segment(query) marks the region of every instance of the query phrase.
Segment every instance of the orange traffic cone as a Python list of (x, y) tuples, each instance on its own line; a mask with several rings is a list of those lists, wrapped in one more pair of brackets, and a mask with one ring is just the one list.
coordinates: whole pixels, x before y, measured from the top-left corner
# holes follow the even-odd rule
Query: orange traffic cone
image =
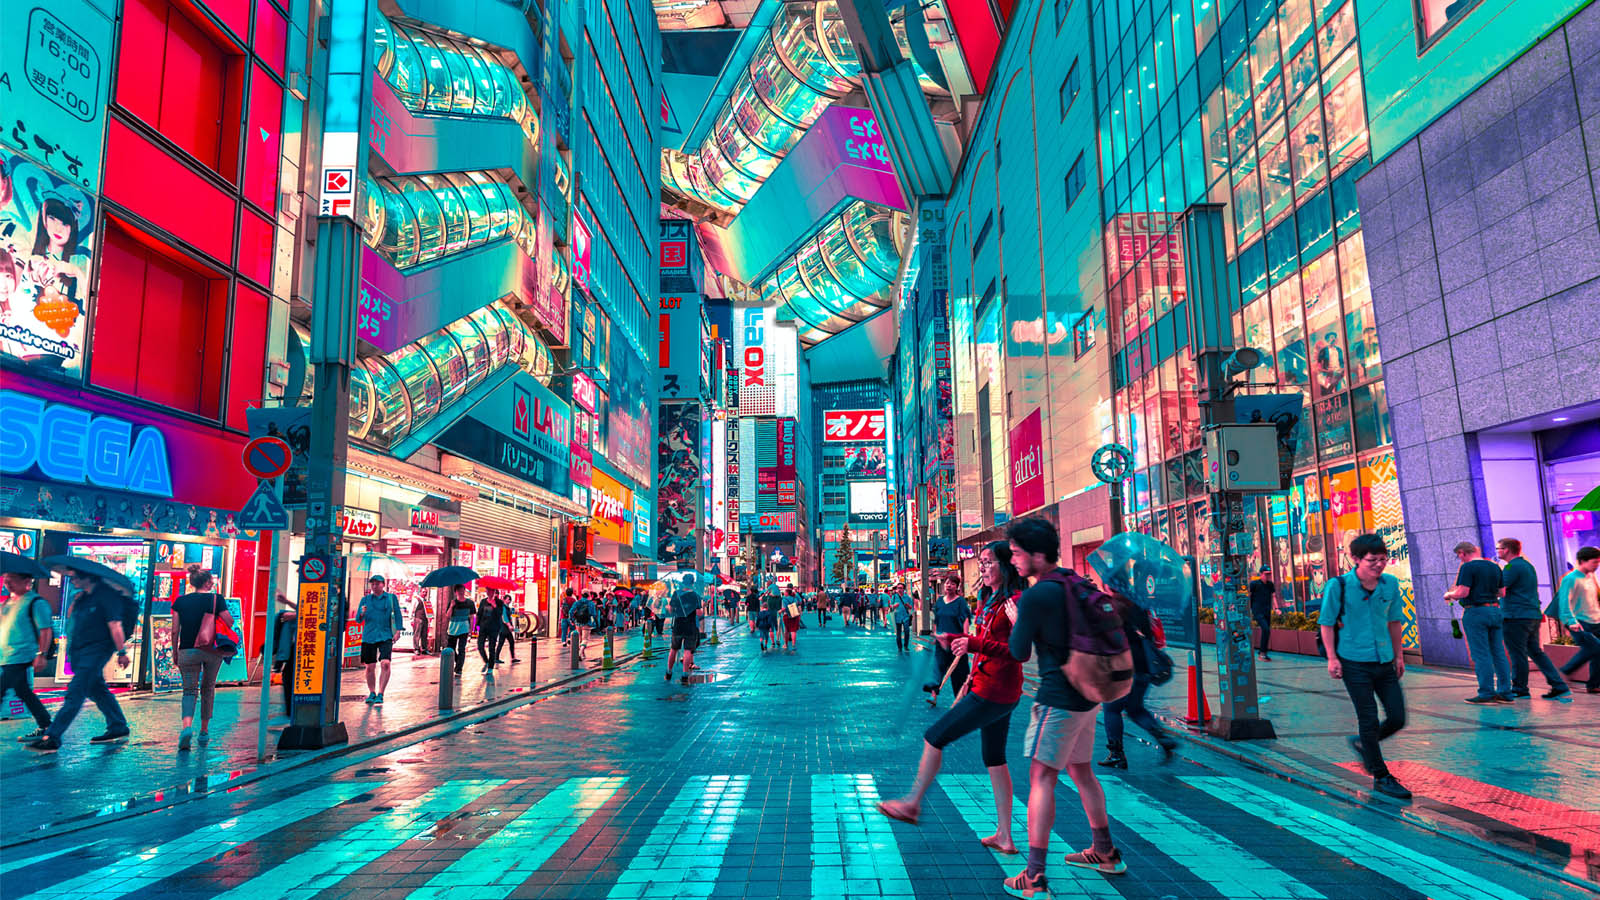
[(1188, 668), (1189, 679), (1188, 710), (1185, 720), (1189, 725), (1203, 725), (1210, 720), (1211, 716), (1208, 703), (1197, 667), (1191, 664)]

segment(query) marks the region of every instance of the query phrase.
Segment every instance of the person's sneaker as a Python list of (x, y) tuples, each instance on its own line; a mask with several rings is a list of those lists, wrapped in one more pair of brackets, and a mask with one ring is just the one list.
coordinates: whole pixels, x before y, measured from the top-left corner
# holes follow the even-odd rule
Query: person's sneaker
[(1542, 699), (1553, 700), (1558, 700), (1562, 702), (1570, 702), (1572, 690), (1567, 686), (1563, 685), (1559, 687), (1553, 687), (1548, 691), (1540, 696)]
[(197, 736), (197, 741), (200, 746), (205, 746), (209, 745), (211, 738), (208, 731), (201, 731)]
[(375, 695), (374, 705), (382, 705), (384, 701), (384, 697), (382, 693), (379, 693)]
[(1514, 698), (1512, 694), (1508, 693), (1503, 693), (1501, 694), (1497, 694), (1494, 698), (1496, 702), (1505, 703), (1514, 703)]
[(185, 728), (180, 731), (178, 746), (178, 751), (186, 751), (190, 749), (192, 742), (194, 733), (192, 728)]
[(1047, 877), (1042, 872), (1030, 877), (1025, 871), (1002, 881), (1003, 887), (1010, 896), (1022, 898), (1032, 898), (1038, 896), (1049, 896)]
[(42, 727), (38, 727), (33, 730), (20, 735), (15, 739), (22, 743), (29, 743), (42, 738), (47, 734), (46, 729)]
[(1474, 696), (1466, 698), (1464, 702), (1475, 704), (1490, 704), (1499, 702), (1497, 695), (1474, 695)]
[(1521, 690), (1519, 691), (1513, 691), (1511, 695), (1513, 700), (1522, 699), (1531, 699), (1531, 691), (1527, 690)]
[(58, 739), (45, 736), (32, 741), (25, 745), (26, 749), (38, 752), (55, 752), (59, 750), (61, 745)]
[(1064, 860), (1067, 864), (1080, 867), (1095, 869), (1105, 874), (1121, 874), (1126, 872), (1127, 867), (1120, 855), (1120, 851), (1114, 848), (1107, 854), (1101, 854), (1091, 848), (1079, 852), (1066, 855)]
[(365, 703), (370, 705), (374, 703), (377, 696), (376, 693), (369, 693), (364, 700)]
[(1600, 694), (1600, 687), (1590, 686), (1586, 688), (1586, 692), (1590, 694)]
[(673, 675), (671, 669), (668, 669), (664, 674), (664, 680), (668, 682), (672, 681)]
[(1397, 799), (1407, 800), (1412, 799), (1413, 795), (1411, 791), (1406, 789), (1392, 774), (1374, 779), (1373, 789), (1378, 792)]
[(108, 731), (91, 739), (89, 743), (96, 744), (110, 744), (126, 740), (130, 735), (130, 731), (114, 732)]

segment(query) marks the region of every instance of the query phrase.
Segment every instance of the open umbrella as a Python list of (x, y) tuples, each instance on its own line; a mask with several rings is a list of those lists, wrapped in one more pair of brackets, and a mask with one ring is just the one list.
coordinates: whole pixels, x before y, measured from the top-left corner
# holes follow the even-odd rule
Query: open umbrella
[(631, 599), (635, 596), (635, 592), (632, 588), (619, 586), (613, 590), (614, 597), (615, 596), (626, 599)]
[(97, 561), (84, 557), (63, 554), (43, 558), (42, 563), (53, 570), (77, 573), (97, 577), (113, 588), (129, 596), (133, 596), (136, 592), (133, 583), (125, 575)]
[(495, 575), (485, 576), (478, 579), (478, 586), (485, 588), (499, 590), (513, 590), (519, 587), (518, 583), (510, 579)]
[(464, 566), (446, 566), (428, 573), (420, 582), (420, 586), (425, 588), (436, 587), (447, 587), (461, 585), (477, 580), (481, 576), (474, 570)]
[(1111, 537), (1089, 556), (1088, 562), (1106, 585), (1121, 593), (1142, 607), (1165, 614), (1163, 608), (1182, 606), (1192, 600), (1193, 588), (1189, 578), (1185, 577), (1184, 559), (1176, 550), (1156, 538), (1138, 532), (1124, 532)]
[(23, 575), (35, 578), (48, 578), (50, 572), (33, 559), (8, 551), (0, 551), (0, 572)]

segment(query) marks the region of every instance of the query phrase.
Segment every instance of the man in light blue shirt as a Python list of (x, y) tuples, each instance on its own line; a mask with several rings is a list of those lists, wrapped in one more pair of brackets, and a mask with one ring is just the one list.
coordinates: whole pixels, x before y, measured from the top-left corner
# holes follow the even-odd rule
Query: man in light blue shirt
[(368, 579), (368, 594), (363, 596), (358, 606), (356, 618), (362, 629), (361, 660), (364, 666), (369, 692), (366, 702), (372, 704), (383, 704), (383, 695), (391, 674), (391, 658), (394, 635), (403, 629), (403, 615), (397, 596), (385, 590), (384, 576), (375, 574)]
[(8, 693), (13, 693), (33, 716), (38, 728), (18, 738), (23, 741), (32, 741), (43, 737), (51, 722), (50, 715), (32, 689), (29, 671), (43, 672), (48, 660), (47, 652), (53, 639), (52, 610), (50, 604), (33, 590), (34, 576), (19, 572), (6, 572), (3, 576), (4, 584), (3, 603), (0, 607), (0, 702)]
[[(1399, 799), (1410, 799), (1412, 794), (1387, 770), (1378, 743), (1404, 727), (1406, 718), (1404, 695), (1400, 682), (1405, 670), (1401, 640), (1404, 612), (1397, 578), (1384, 572), (1390, 558), (1387, 546), (1376, 533), (1356, 536), (1348, 548), (1354, 569), (1329, 581), (1323, 591), (1319, 622), (1322, 639), (1329, 652), (1328, 671), (1331, 678), (1342, 680), (1353, 703), (1358, 718), (1358, 736), (1347, 739), (1374, 780), (1374, 790)], [(1379, 723), (1377, 704), (1382, 703), (1385, 718)]]

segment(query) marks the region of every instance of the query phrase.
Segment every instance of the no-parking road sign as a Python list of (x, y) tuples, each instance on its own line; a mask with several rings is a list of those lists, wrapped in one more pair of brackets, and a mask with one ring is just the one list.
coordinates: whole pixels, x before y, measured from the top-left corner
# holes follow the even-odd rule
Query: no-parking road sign
[(250, 474), (259, 479), (272, 479), (283, 475), (290, 467), (293, 461), (293, 454), (288, 444), (280, 438), (271, 436), (263, 436), (252, 439), (246, 445), (241, 456), (244, 467)]

